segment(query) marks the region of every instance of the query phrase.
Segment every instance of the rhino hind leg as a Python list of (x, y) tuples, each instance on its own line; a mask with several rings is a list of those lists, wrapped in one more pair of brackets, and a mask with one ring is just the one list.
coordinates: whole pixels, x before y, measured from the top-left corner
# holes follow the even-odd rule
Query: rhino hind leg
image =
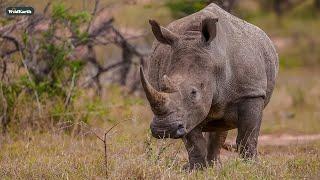
[(262, 116), (262, 112), (264, 107), (264, 100), (261, 96), (256, 98), (252, 98), (243, 100), (238, 107), (238, 133), (236, 141), (237, 145), (237, 150), (240, 154), (240, 158), (241, 157), (245, 159), (254, 159), (257, 155), (257, 147), (258, 139), (260, 128)]
[(210, 166), (211, 165), (217, 163), (221, 164), (220, 153), (220, 151), (222, 147), (225, 142), (228, 132), (229, 131), (218, 131), (216, 132), (208, 132), (206, 133), (207, 143), (207, 160)]
[(207, 155), (206, 140), (202, 133), (201, 129), (199, 128), (195, 128), (186, 135), (183, 139), (186, 149), (188, 153), (189, 159), (189, 163), (183, 168), (188, 170), (199, 169), (205, 168), (207, 165), (207, 161), (206, 159)]

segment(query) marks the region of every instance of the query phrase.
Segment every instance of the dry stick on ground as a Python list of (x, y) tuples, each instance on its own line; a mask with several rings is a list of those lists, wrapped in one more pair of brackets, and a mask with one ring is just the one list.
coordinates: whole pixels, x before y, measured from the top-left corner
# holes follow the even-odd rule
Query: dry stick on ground
[(105, 169), (106, 167), (105, 172), (106, 177), (107, 179), (109, 174), (108, 171), (108, 162), (107, 145), (107, 136), (109, 132), (121, 123), (127, 121), (131, 119), (125, 119), (127, 120), (120, 121), (115, 124), (107, 130), (104, 133), (103, 138), (101, 138), (93, 129), (92, 131), (92, 127), (91, 127), (87, 124), (83, 122), (82, 124), (83, 124), (87, 127), (89, 131), (95, 135), (102, 143), (103, 141), (104, 147), (104, 159)]

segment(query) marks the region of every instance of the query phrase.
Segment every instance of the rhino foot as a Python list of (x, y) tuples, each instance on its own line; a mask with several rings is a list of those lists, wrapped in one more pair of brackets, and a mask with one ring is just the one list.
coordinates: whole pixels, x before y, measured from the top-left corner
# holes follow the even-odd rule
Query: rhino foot
[(188, 172), (190, 172), (196, 170), (202, 170), (207, 167), (206, 164), (196, 163), (193, 164), (187, 163), (186, 164), (182, 166), (182, 170)]

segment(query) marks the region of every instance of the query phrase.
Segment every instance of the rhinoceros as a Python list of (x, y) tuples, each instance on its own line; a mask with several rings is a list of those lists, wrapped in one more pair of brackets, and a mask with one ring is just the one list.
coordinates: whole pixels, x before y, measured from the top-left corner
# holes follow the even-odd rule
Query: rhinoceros
[(152, 136), (156, 138), (181, 138), (185, 144), (189, 160), (188, 166), (190, 169), (207, 166), (220, 161), (220, 150), (226, 139), (228, 130), (237, 128), (236, 146), (241, 158), (248, 159), (257, 159), (257, 145), (263, 111), (270, 100), (275, 84), (279, 64), (278, 55), (272, 42), (263, 30), (228, 13), (215, 4), (212, 3), (200, 11), (172, 22), (166, 27), (162, 27), (154, 20), (149, 20), (152, 31), (156, 39), (153, 44), (152, 53), (144, 66), (140, 68), (140, 76), (143, 89), (154, 115), (150, 127)]

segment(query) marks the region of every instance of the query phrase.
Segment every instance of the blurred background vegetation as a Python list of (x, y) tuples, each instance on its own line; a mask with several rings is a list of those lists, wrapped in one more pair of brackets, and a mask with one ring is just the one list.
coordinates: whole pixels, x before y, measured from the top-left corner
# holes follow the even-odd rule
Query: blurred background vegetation
[[(42, 135), (46, 142), (56, 138), (72, 146), (73, 139), (66, 139), (65, 135), (72, 138), (87, 135), (86, 143), (92, 143), (93, 130), (102, 135), (104, 129), (124, 120), (128, 120), (118, 126), (120, 132), (109, 142), (119, 144), (110, 150), (113, 157), (118, 158), (117, 151), (122, 151), (129, 144), (132, 148), (131, 157), (139, 153), (144, 154), (154, 162), (165, 148), (159, 145), (157, 150), (149, 135), (149, 122), (152, 116), (141, 90), (137, 67), (147, 61), (153, 39), (147, 19), (156, 19), (164, 26), (176, 19), (196, 12), (213, 2), (217, 4), (234, 15), (259, 27), (267, 33), (276, 46), (280, 59), (280, 70), (275, 91), (270, 103), (264, 113), (264, 118), (261, 130), (263, 134), (291, 134), (295, 135), (308, 134), (318, 134), (320, 130), (320, 21), (320, 0), (148, 0), (80, 0), (76, 1), (70, 0), (0, 0), (1, 13), (0, 20), (0, 117), (2, 133), (0, 144), (7, 151), (0, 155), (1, 166), (6, 167), (1, 173), (15, 174), (14, 164), (5, 164), (6, 160), (12, 160), (22, 152), (25, 145), (35, 139), (40, 142)], [(5, 7), (16, 5), (33, 6), (36, 14), (30, 17), (10, 17), (4, 14)], [(28, 161), (20, 160), (21, 171), (28, 177), (29, 168), (35, 168), (36, 174), (41, 172), (34, 163), (38, 151), (42, 153), (51, 153), (44, 150), (36, 150), (37, 145), (33, 144), (33, 149)], [(282, 169), (280, 174), (300, 172), (297, 164), (305, 162), (303, 158), (289, 163), (290, 167)], [(146, 171), (131, 166), (144, 160), (133, 161), (126, 170), (138, 175)], [(124, 171), (115, 164), (121, 161), (126, 161), (126, 157), (110, 161), (115, 172)], [(162, 158), (166, 167), (168, 163), (180, 163), (185, 157), (177, 161)], [(65, 167), (53, 161), (53, 166), (72, 171), (71, 166)], [(89, 161), (94, 164), (100, 158), (91, 154)], [(89, 168), (85, 177), (94, 174), (95, 166)], [(144, 175), (151, 177), (157, 169), (153, 169)], [(255, 177), (264, 177), (271, 174), (267, 171)], [(46, 154), (38, 164), (46, 164)], [(320, 166), (313, 161), (310, 170)], [(76, 141), (74, 146), (82, 148), (80, 141)], [(252, 166), (240, 166), (244, 172)], [(239, 167), (237, 162), (232, 162), (230, 167)], [(48, 148), (43, 142), (39, 148)], [(235, 136), (235, 131), (231, 131), (231, 137)], [(26, 167), (22, 162), (31, 163)], [(90, 154), (91, 150), (87, 149), (85, 153)], [(77, 158), (84, 152), (79, 151)], [(54, 143), (47, 146), (59, 146)], [(14, 156), (6, 154), (12, 151)], [(55, 133), (63, 133), (57, 137)], [(47, 155), (55, 157), (55, 153)], [(10, 146), (13, 141), (18, 143)], [(10, 138), (5, 141), (1, 141), (4, 138)], [(237, 172), (231, 172), (232, 177)], [(76, 165), (83, 169), (88, 168)], [(56, 172), (52, 170), (53, 177)], [(149, 163), (144, 166), (150, 167)], [(104, 169), (99, 166), (98, 170)]]

